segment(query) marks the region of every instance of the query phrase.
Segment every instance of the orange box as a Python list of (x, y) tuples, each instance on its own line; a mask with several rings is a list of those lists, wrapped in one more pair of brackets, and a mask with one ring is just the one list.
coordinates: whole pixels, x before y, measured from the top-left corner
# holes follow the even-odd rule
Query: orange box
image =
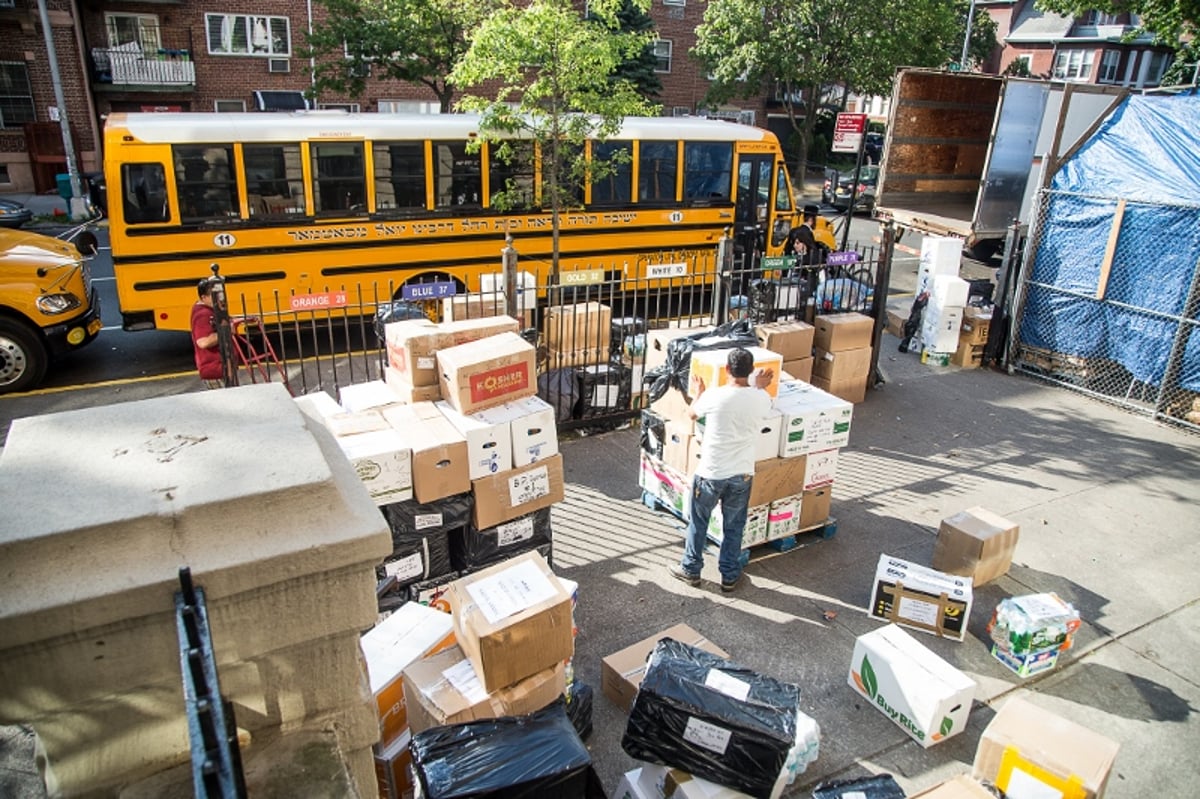
[(401, 736), (387, 746), (378, 743), (373, 747), (374, 761), (380, 799), (412, 799), (414, 792), (409, 769), (412, 760), (410, 750), (411, 734), (406, 730)]
[[(703, 380), (706, 389), (731, 383), (726, 367), (729, 349), (707, 350), (693, 353), (689, 373), (694, 376), (698, 375)], [(772, 380), (765, 390), (774, 398), (778, 392), (780, 377), (783, 370), (783, 360), (781, 355), (761, 347), (748, 348), (754, 358), (754, 369), (771, 369), (773, 373)]]

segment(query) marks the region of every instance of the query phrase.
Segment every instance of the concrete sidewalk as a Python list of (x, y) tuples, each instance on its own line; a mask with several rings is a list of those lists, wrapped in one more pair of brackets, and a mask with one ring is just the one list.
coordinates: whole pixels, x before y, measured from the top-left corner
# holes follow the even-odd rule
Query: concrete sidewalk
[[(606, 789), (613, 790), (623, 773), (637, 765), (619, 747), (627, 716), (599, 692), (601, 658), (673, 624), (685, 621), (751, 669), (801, 685), (804, 710), (821, 725), (821, 755), (787, 794), (806, 797), (818, 781), (890, 771), (910, 794), (970, 768), (978, 738), (1000, 704), (1014, 694), (1120, 741), (1122, 747), (1108, 785), (1107, 797), (1193, 797), (1199, 768), (1191, 751), (1200, 737), (1200, 622), (1199, 539), (1200, 440), (1040, 382), (987, 371), (926, 366), (896, 351), (896, 340), (886, 335), (880, 361), (890, 380), (855, 409), (850, 446), (841, 452), (831, 511), (839, 526), (834, 538), (751, 562), (742, 588), (733, 596), (720, 593), (712, 553), (700, 589), (671, 580), (665, 568), (681, 551), (681, 526), (673, 517), (643, 508), (637, 483), (638, 433), (630, 430), (564, 443), (568, 490), (554, 514), (555, 569), (580, 583), (576, 675), (596, 689), (592, 751)], [(882, 552), (928, 565), (940, 519), (979, 504), (1022, 525), (1011, 573), (976, 590), (966, 641), (959, 643), (913, 632), (921, 642), (972, 677), (979, 685), (967, 730), (925, 750), (847, 686), (854, 638), (881, 625), (865, 614), (877, 559)], [(991, 658), (985, 624), (1001, 598), (1053, 590), (1079, 610), (1085, 623), (1054, 672), (1023, 680)]]

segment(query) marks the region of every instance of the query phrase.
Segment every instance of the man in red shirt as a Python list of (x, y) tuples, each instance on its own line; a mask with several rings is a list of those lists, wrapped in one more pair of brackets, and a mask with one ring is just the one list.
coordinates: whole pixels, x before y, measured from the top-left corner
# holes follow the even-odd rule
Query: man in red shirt
[(224, 388), (224, 370), (219, 347), (219, 341), (212, 295), (212, 283), (208, 278), (199, 282), (198, 289), (198, 299), (192, 308), (190, 322), (191, 334), (195, 350), (195, 361), (199, 376), (207, 388)]

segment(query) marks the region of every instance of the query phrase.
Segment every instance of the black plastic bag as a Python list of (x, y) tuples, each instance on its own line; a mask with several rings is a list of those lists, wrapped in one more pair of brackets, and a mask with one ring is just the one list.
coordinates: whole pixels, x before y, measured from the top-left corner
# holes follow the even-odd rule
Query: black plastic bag
[(641, 432), (640, 441), (642, 450), (653, 457), (662, 459), (666, 435), (665, 430), (665, 420), (660, 414), (645, 408), (641, 413)]
[(820, 783), (812, 792), (813, 799), (905, 799), (906, 794), (891, 775), (885, 773), (864, 778)]
[(578, 378), (575, 370), (571, 368), (548, 370), (538, 377), (538, 396), (554, 408), (557, 422), (571, 421), (579, 396)]
[(610, 415), (615, 411), (629, 409), (632, 395), (632, 370), (618, 362), (581, 367), (578, 371), (578, 377), (580, 382), (579, 399), (576, 410), (575, 418), (587, 418)]
[(575, 678), (568, 686), (565, 694), (567, 713), (576, 731), (582, 740), (586, 740), (593, 731), (593, 701), (594, 693), (592, 687)]
[(514, 557), (525, 552), (552, 543), (551, 512), (549, 507), (481, 531), (471, 526), (453, 531), (450, 535), (450, 558), (452, 567), (460, 571), (475, 571), (497, 562)]
[(376, 568), (377, 579), (381, 581), (392, 580), (390, 591), (397, 591), (405, 588), (412, 583), (442, 577), (452, 571), (452, 562), (448, 530), (431, 532), (416, 539), (415, 543), (392, 553)]
[(565, 701), (561, 698), (546, 708), (525, 716), (500, 718), (432, 728), (413, 735), (410, 747), (413, 771), (419, 784), (418, 795), (434, 799), (576, 799), (589, 796), (591, 758), (567, 716)]
[(385, 505), (380, 508), (391, 529), (394, 549), (410, 548), (419, 543), (421, 538), (431, 532), (444, 531), (469, 525), (473, 506), (473, 497), (470, 492), (443, 498), (430, 503), (420, 503), (414, 499)]
[(796, 737), (800, 695), (799, 687), (772, 679), (679, 641), (665, 638), (658, 642), (648, 661), (645, 676), (637, 692), (622, 741), (623, 750), (635, 759), (666, 765), (764, 799), (769, 797), (785, 766)]
[(651, 402), (659, 400), (670, 388), (676, 388), (687, 396), (689, 387), (691, 355), (696, 351), (759, 346), (751, 319), (741, 319), (718, 326), (714, 329), (702, 329), (691, 335), (673, 339), (667, 343), (667, 357), (665, 365), (646, 372), (644, 382), (652, 382), (649, 390)]

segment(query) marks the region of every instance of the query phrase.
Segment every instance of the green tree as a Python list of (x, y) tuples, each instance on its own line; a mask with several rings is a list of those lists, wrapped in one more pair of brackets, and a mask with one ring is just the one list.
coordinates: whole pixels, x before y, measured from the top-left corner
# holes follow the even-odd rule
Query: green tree
[(1165, 85), (1195, 83), (1197, 64), (1200, 58), (1200, 0), (1038, 0), (1037, 8), (1075, 17), (1081, 16), (1092, 10), (1112, 14), (1128, 13), (1136, 16), (1140, 25), (1126, 35), (1127, 41), (1148, 35), (1155, 44), (1175, 50), (1175, 62), (1162, 79)]
[(467, 51), (467, 34), (498, 6), (500, 0), (317, 0), (327, 11), (327, 18), (307, 34), (307, 45), (299, 55), (317, 60), (310, 97), (321, 91), (334, 91), (358, 98), (365, 91), (368, 79), (397, 80), (424, 85), (433, 91), (443, 113), (451, 112), (456, 88), (447, 78), (457, 60)]
[[(470, 47), (447, 79), (465, 92), (458, 107), (481, 114), (479, 141), (495, 142), (502, 160), (515, 157), (520, 149), (513, 146), (514, 140), (531, 141), (542, 150), (542, 207), (549, 205), (552, 216), (552, 273), (558, 274), (560, 213), (580, 193), (580, 189), (590, 178), (603, 177), (607, 164), (586, 161), (584, 146), (589, 138), (605, 139), (618, 131), (625, 115), (652, 115), (658, 111), (641, 96), (631, 82), (612, 77), (620, 65), (643, 50), (649, 39), (646, 33), (621, 33), (617, 16), (620, 0), (594, 0), (589, 4), (593, 19), (585, 21), (569, 0), (534, 0), (525, 6), (509, 5), (492, 15), (471, 34)], [(485, 85), (492, 92), (483, 95)]]
[[(624, 80), (633, 84), (641, 95), (648, 98), (658, 98), (662, 90), (661, 80), (655, 70), (657, 61), (649, 40), (640, 52), (622, 61), (613, 73), (613, 80)], [(655, 32), (655, 23), (645, 10), (630, 0), (624, 0), (617, 13), (618, 29), (625, 33), (641, 34), (651, 38)], [(589, 12), (589, 19), (594, 19), (601, 24), (607, 24), (601, 19), (597, 19), (593, 12)]]
[[(857, 0), (710, 0), (692, 53), (715, 79), (706, 101), (718, 104), (734, 96), (751, 97), (777, 92), (797, 139), (796, 174), (802, 177), (814, 128), (823, 108), (831, 111), (842, 106), (845, 92), (853, 91), (868, 95), (889, 93), (896, 68), (900, 65), (938, 67), (960, 58), (968, 4), (963, 0), (881, 0), (867, 4)], [(994, 24), (989, 45), (985, 34), (978, 50), (988, 54), (995, 45)], [(985, 13), (975, 16), (984, 30), (990, 21)], [(972, 35), (972, 53), (978, 52)]]

